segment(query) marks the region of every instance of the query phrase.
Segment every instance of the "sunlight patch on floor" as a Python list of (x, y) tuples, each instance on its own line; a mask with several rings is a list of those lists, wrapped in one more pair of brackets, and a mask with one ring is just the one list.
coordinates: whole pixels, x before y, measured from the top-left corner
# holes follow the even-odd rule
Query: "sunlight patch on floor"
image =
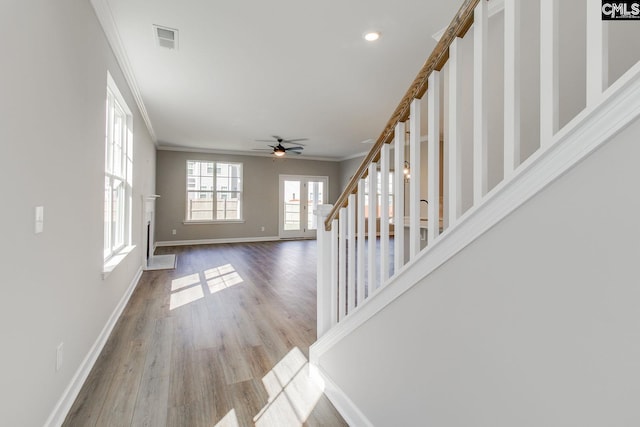
[(218, 423), (216, 423), (214, 427), (239, 427), (239, 423), (235, 412), (235, 409), (231, 409)]
[(200, 283), (200, 276), (196, 273), (186, 276), (185, 276), (172, 280), (171, 285), (171, 292)]
[(204, 273), (210, 293), (212, 294), (244, 282), (242, 278), (230, 263), (219, 267), (207, 270)]
[(205, 297), (202, 288), (199, 286), (193, 286), (193, 287), (180, 290), (180, 291), (172, 293), (170, 297), (170, 310), (173, 310), (177, 308), (185, 305)]
[(262, 381), (269, 396), (267, 405), (254, 417), (256, 427), (279, 426), (302, 426), (313, 410), (322, 395), (323, 391), (311, 378), (309, 374), (309, 365), (303, 353), (296, 347), (289, 352), (276, 366), (263, 377)]
[(212, 294), (245, 282), (242, 278), (231, 264), (226, 264), (221, 266), (205, 270), (203, 274), (206, 281), (206, 286), (201, 280), (200, 275), (196, 273), (177, 278), (172, 280), (171, 285), (170, 305), (168, 309), (173, 310), (205, 297), (205, 290)]

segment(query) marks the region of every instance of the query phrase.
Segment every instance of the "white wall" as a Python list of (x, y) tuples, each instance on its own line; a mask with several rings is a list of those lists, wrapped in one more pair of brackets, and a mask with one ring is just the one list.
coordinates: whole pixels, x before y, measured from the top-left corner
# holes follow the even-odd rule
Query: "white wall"
[[(1, 258), (2, 306), (0, 313), (0, 335), (2, 339), (0, 358), (0, 424), (10, 426), (36, 426), (43, 425), (142, 264), (141, 195), (154, 192), (155, 149), (88, 0), (47, 0), (13, 1), (4, 2), (0, 20), (0, 37), (4, 42), (0, 72), (0, 180), (3, 202), (0, 211), (0, 221), (4, 226)], [(134, 155), (133, 240), (138, 246), (106, 280), (102, 280), (105, 108), (107, 69), (111, 72), (134, 115)], [(44, 234), (34, 235), (34, 208), (38, 205), (44, 205)], [(64, 341), (64, 361), (61, 371), (55, 372), (56, 346)]]
[(640, 426), (640, 356), (640, 314), (638, 310), (640, 266), (640, 230), (637, 226), (637, 214), (640, 210), (637, 185), (640, 180), (638, 135), (640, 128), (639, 120), (513, 213), (323, 355), (320, 365), (375, 426), (404, 425), (463, 426)]

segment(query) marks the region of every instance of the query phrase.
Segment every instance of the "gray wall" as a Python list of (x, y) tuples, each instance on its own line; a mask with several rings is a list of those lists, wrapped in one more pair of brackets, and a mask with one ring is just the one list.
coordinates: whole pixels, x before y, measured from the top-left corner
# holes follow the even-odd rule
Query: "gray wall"
[[(90, 4), (87, 0), (34, 1), (10, 1), (0, 15), (0, 37), (6, 41), (0, 71), (0, 172), (3, 200), (0, 221), (7, 226), (3, 234), (1, 265), (3, 306), (0, 312), (0, 335), (3, 339), (0, 369), (0, 423), (9, 426), (42, 426), (47, 419), (142, 264), (142, 195), (154, 192), (155, 149)], [(133, 241), (137, 246), (106, 280), (102, 280), (103, 250), (105, 109), (107, 70), (111, 72), (134, 116), (134, 154)], [(34, 206), (44, 205), (44, 233), (34, 235)], [(64, 362), (60, 372), (55, 370), (56, 346), (64, 341)]]
[[(169, 151), (159, 150), (157, 154), (157, 165), (156, 186), (157, 192), (161, 197), (157, 200), (156, 223), (156, 241), (172, 241), (264, 237), (278, 236), (278, 224), (279, 174), (322, 176), (329, 176), (329, 203), (333, 203), (340, 194), (338, 166), (337, 162), (307, 160), (286, 158), (276, 159), (269, 157), (245, 156)], [(186, 160), (213, 160), (239, 162), (243, 163), (244, 214), (245, 224), (184, 224), (186, 196)], [(172, 235), (172, 229), (176, 229), (176, 235)], [(263, 225), (265, 230), (261, 231)]]
[(638, 310), (640, 266), (640, 231), (636, 225), (640, 204), (636, 189), (640, 176), (638, 167), (640, 120), (513, 213), (331, 349), (319, 360), (322, 367), (375, 425), (492, 426), (640, 426), (640, 411), (636, 408), (640, 397), (640, 314)]
[[(344, 190), (353, 176), (364, 159), (365, 155), (339, 162), (339, 175), (340, 191)], [(370, 150), (372, 146), (368, 145), (366, 147)]]

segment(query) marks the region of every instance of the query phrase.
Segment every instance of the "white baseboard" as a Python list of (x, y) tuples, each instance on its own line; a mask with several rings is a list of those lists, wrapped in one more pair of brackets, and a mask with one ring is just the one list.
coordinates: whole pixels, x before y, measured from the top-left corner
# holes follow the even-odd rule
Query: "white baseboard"
[(186, 240), (166, 241), (160, 241), (156, 242), (156, 247), (179, 246), (202, 245), (233, 243), (249, 243), (262, 242), (277, 241), (284, 240), (277, 236), (268, 236), (266, 237), (257, 237), (235, 238), (211, 239)]
[(310, 364), (310, 375), (313, 380), (316, 381), (337, 410), (350, 427), (373, 427), (373, 425), (348, 396), (344, 392), (340, 387), (335, 384), (327, 374), (323, 370), (320, 366)]
[(65, 419), (103, 348), (115, 325), (127, 304), (141, 277), (143, 271), (141, 266), (134, 277), (126, 291), (112, 313), (104, 327), (93, 345), (84, 359), (47, 420), (44, 425), (46, 427), (57, 427), (61, 426)]

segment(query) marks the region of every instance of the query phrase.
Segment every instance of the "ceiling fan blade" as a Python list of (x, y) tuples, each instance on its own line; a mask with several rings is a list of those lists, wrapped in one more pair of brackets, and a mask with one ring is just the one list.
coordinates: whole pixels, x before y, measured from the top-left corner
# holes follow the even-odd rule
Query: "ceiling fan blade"
[(293, 154), (300, 155), (301, 153), (301, 151), (293, 150), (294, 151), (290, 150), (287, 150), (287, 153), (291, 153)]
[(252, 151), (258, 151), (273, 152), (273, 150), (271, 149), (252, 149)]
[(287, 140), (280, 142), (283, 144), (295, 144), (301, 146), (306, 146), (306, 144), (302, 144), (298, 142), (286, 141)]
[(264, 142), (271, 143), (275, 142), (272, 140), (268, 140), (258, 139), (254, 141), (257, 142)]
[(304, 149), (304, 147), (300, 146), (296, 146), (298, 147), (289, 147), (284, 149), (287, 151), (296, 151), (300, 150), (300, 151)]
[(282, 141), (284, 142), (288, 142), (292, 143), (290, 142), (306, 141), (309, 139), (307, 138), (300, 138), (296, 139), (287, 139)]

